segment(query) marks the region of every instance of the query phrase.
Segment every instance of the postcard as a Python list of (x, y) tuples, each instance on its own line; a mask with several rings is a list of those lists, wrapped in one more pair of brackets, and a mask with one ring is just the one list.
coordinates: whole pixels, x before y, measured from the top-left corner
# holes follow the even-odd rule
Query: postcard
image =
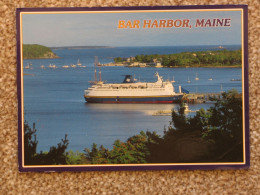
[(19, 170), (23, 172), (42, 171), (92, 171), (206, 169), (249, 168), (249, 114), (248, 91), (248, 58), (247, 5), (199, 6), (125, 7), (82, 8), (17, 8), (17, 62)]

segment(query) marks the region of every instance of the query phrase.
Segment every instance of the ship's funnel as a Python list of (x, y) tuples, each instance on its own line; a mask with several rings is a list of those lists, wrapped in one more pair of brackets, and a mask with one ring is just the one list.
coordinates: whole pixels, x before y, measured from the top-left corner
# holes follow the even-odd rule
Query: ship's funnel
[(134, 83), (135, 82), (133, 77), (131, 76), (133, 75), (125, 75), (125, 79), (124, 79), (123, 83)]

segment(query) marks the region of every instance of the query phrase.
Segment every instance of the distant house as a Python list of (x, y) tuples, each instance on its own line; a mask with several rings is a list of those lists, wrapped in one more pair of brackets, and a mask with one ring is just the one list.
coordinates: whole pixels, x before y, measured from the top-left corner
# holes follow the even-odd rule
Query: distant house
[(160, 61), (156, 58), (155, 57), (152, 61), (154, 62), (148, 64), (149, 66), (153, 66), (159, 68), (163, 67)]
[(156, 68), (160, 68), (163, 67), (161, 63), (162, 62), (155, 62), (155, 66)]
[(135, 59), (135, 57), (134, 57), (130, 56), (132, 57), (126, 58), (127, 63), (128, 62), (136, 60)]
[(135, 60), (135, 57), (130, 57), (130, 60), (133, 60), (131, 61)]

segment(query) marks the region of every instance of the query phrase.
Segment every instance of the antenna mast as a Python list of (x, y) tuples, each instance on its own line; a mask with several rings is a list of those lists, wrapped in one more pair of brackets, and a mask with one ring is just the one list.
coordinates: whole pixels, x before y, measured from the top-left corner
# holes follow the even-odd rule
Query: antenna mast
[(101, 70), (99, 68), (99, 81), (102, 81), (101, 76)]
[(98, 64), (98, 58), (99, 57), (95, 56), (95, 64), (94, 62), (95, 68), (95, 72), (94, 70), (95, 76), (95, 82), (97, 82), (97, 78), (96, 67)]

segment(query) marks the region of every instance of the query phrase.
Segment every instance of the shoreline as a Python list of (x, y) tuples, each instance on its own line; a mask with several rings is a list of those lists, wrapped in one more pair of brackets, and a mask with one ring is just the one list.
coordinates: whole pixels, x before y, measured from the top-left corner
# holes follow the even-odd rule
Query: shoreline
[(206, 65), (202, 66), (204, 65), (198, 66), (157, 66), (141, 65), (137, 65), (133, 66), (120, 63), (119, 64), (115, 63), (108, 63), (106, 64), (102, 64), (101, 67), (105, 66), (110, 67), (116, 67), (118, 66), (123, 67), (127, 67), (131, 68), (135, 67), (144, 68), (242, 68), (242, 65), (230, 65), (228, 66), (229, 65), (218, 66)]
[(23, 58), (23, 60), (32, 60), (33, 58), (33, 60), (37, 59), (35, 60), (40, 59), (55, 59), (62, 58), (58, 56), (56, 57), (44, 57), (30, 58)]

